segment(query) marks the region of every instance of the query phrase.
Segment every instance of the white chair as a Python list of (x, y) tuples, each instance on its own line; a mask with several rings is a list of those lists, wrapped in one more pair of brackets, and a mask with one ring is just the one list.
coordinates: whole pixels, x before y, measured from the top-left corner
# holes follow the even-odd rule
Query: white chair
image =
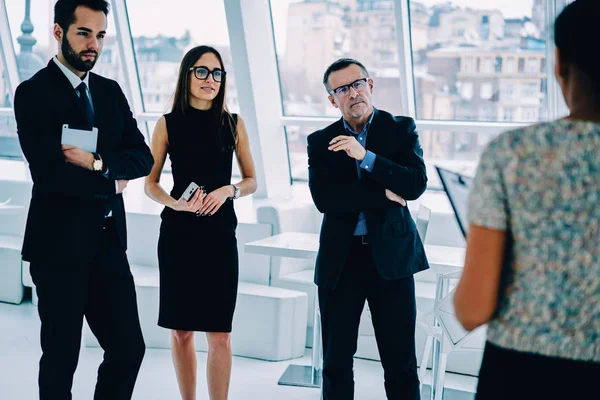
[(447, 359), (449, 354), (455, 349), (480, 351), (481, 344), (470, 346), (474, 337), (477, 343), (485, 341), (486, 325), (469, 332), (465, 330), (456, 318), (453, 303), (453, 298), (456, 284), (462, 272), (460, 271), (438, 277), (436, 299), (433, 311), (424, 315), (418, 319), (419, 326), (427, 332), (427, 338), (424, 352), (422, 357), (419, 374), (422, 387), (428, 360), (431, 355), (434, 340), (438, 340), (439, 346), (438, 356), (434, 357), (432, 373), (432, 395), (435, 390), (435, 400), (442, 400), (443, 396)]
[(425, 243), (425, 239), (431, 215), (431, 211), (427, 206), (420, 205), (418, 210), (416, 222), (416, 227), (422, 242)]

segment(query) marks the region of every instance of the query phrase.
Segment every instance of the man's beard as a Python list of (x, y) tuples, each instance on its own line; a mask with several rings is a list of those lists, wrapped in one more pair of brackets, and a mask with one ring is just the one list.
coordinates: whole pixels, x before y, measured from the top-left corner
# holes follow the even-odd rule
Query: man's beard
[[(61, 48), (63, 56), (68, 63), (74, 68), (79, 71), (84, 72), (91, 70), (94, 66), (98, 58), (98, 53), (92, 50), (90, 51), (85, 51), (81, 53), (76, 53), (65, 36), (61, 42)], [(82, 57), (84, 55), (95, 55), (96, 57), (90, 60), (83, 60)]]

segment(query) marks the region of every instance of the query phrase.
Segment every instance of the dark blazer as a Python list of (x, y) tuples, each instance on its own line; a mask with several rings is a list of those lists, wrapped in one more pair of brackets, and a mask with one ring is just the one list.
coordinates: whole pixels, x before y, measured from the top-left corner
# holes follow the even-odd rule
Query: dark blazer
[(118, 83), (90, 72), (89, 83), (98, 134), (97, 150), (108, 167), (109, 179), (98, 172), (90, 171), (66, 162), (61, 147), (62, 125), (83, 126), (82, 113), (78, 107), (76, 92), (66, 77), (52, 59), (48, 65), (28, 80), (21, 83), (16, 90), (14, 105), (19, 140), (30, 169), (33, 181), (32, 197), (25, 232), (22, 254), (24, 260), (49, 263), (70, 261), (80, 263), (88, 262), (96, 255), (104, 222), (104, 211), (106, 203), (110, 204), (117, 228), (120, 244), (126, 251), (127, 241), (124, 205), (122, 195), (116, 194), (115, 181), (119, 179), (132, 180), (149, 174), (153, 165), (153, 157), (133, 117), (126, 99)]
[(328, 150), (329, 142), (338, 135), (348, 135), (344, 128), (342, 119), (308, 136), (309, 187), (317, 209), (324, 214), (320, 236), (320, 245), (316, 263), (315, 284), (334, 288), (343, 269), (350, 248), (360, 212), (364, 212), (374, 260), (378, 271), (385, 280), (399, 279), (429, 268), (423, 246), (408, 208), (387, 199), (385, 195), (386, 188), (408, 200), (415, 200), (425, 191), (427, 184), (426, 170), (414, 120), (407, 117), (396, 117), (384, 111), (374, 109), (374, 115), (367, 137), (367, 148), (377, 156), (372, 172), (361, 170), (362, 180), (358, 179), (356, 162), (343, 151), (335, 152)]

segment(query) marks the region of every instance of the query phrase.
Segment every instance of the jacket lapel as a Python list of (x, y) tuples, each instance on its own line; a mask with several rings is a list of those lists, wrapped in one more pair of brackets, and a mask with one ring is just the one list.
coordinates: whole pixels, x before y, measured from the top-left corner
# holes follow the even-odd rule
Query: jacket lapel
[(383, 155), (387, 153), (386, 148), (386, 133), (381, 127), (381, 116), (379, 112), (376, 108), (373, 108), (374, 116), (370, 127), (369, 127), (366, 144), (366, 149), (378, 155)]
[(63, 72), (62, 72), (52, 59), (50, 61), (47, 67), (53, 79), (51, 80), (50, 84), (52, 88), (52, 94), (56, 100), (56, 104), (60, 104), (64, 106), (63, 110), (69, 115), (68, 120), (60, 122), (76, 125), (81, 124), (82, 114), (77, 101), (77, 95), (70, 82)]
[[(347, 155), (345, 151), (334, 152), (326, 150), (331, 153), (334, 160), (334, 166), (340, 170), (342, 174), (346, 174), (354, 180), (358, 180), (358, 175), (357, 170), (356, 161)], [(329, 142), (334, 138), (341, 135), (350, 136), (350, 134), (345, 130), (342, 117), (335, 124), (333, 128), (331, 136), (327, 138), (327, 147), (329, 146)]]
[(95, 125), (98, 129), (98, 138), (97, 149), (99, 150), (109, 148), (109, 137), (107, 137), (107, 124), (109, 121), (107, 117), (108, 112), (107, 107), (109, 103), (103, 85), (99, 84), (100, 80), (96, 74), (90, 73), (89, 81), (90, 83), (90, 89), (94, 111), (95, 119)]

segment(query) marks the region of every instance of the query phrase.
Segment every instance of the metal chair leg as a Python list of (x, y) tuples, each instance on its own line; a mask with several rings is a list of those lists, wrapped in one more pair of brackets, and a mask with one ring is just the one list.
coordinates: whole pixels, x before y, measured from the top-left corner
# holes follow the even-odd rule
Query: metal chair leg
[(438, 381), (437, 379), (438, 384), (435, 397), (435, 400), (442, 400), (443, 397), (444, 387), (446, 368), (448, 354), (444, 352), (441, 353), (438, 371)]
[(425, 342), (425, 347), (421, 361), (421, 364), (419, 369), (420, 389), (421, 391), (423, 386), (428, 363), (431, 355), (432, 346), (434, 338), (433, 336), (428, 335)]

